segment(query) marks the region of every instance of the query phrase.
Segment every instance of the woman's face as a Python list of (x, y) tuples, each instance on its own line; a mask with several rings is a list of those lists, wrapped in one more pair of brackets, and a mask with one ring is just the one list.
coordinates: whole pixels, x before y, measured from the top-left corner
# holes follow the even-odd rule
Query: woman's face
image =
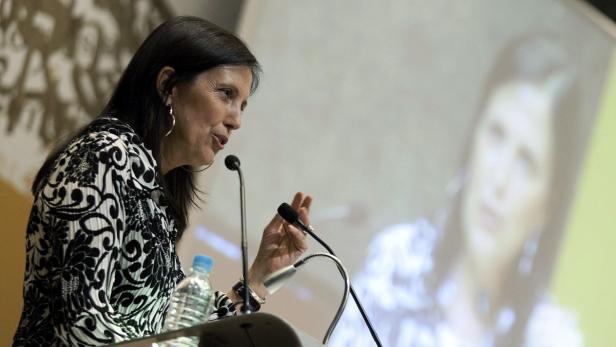
[(174, 87), (171, 94), (170, 101), (176, 121), (171, 133), (163, 139), (162, 151), (163, 161), (163, 173), (180, 165), (190, 165), (196, 167), (212, 163), (216, 154), (222, 149), (229, 140), (233, 130), (239, 129), (241, 112), (245, 109), (251, 89), (252, 75), (250, 68), (246, 66), (219, 66), (199, 74), (193, 81)]
[(538, 231), (544, 226), (547, 209), (547, 198), (552, 169), (553, 134), (551, 124), (553, 115), (548, 94), (539, 88), (530, 84), (521, 82), (513, 82), (495, 89), (487, 103), (473, 141), (470, 163), (468, 169), (469, 179), (462, 205), (462, 217), (466, 250), (475, 265), (482, 267), (481, 271), (500, 271), (519, 255), (525, 241), (531, 233)]

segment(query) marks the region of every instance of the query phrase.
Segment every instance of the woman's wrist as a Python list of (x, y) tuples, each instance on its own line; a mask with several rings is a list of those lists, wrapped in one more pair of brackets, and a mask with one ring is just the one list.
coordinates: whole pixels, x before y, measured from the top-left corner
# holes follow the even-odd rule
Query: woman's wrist
[(233, 287), (231, 291), (229, 292), (228, 297), (233, 301), (236, 306), (240, 304), (244, 304), (246, 297), (250, 305), (252, 311), (260, 311), (261, 305), (265, 303), (265, 298), (258, 295), (255, 291), (250, 284), (246, 287), (243, 279), (240, 279)]
[(264, 301), (269, 294), (263, 282), (263, 278), (265, 278), (265, 274), (260, 274), (260, 272), (255, 270), (253, 265), (249, 271), (248, 278), (249, 287), (253, 290), (256, 295)]
[(249, 281), (249, 284), (248, 284), (250, 288), (259, 299), (260, 301), (264, 303), (268, 295), (267, 289), (266, 288), (263, 283), (264, 282), (259, 282)]

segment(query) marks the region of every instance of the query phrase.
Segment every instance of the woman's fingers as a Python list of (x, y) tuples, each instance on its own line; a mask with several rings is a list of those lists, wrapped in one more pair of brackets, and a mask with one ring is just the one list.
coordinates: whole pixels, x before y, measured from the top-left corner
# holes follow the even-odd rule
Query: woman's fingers
[(299, 214), (301, 219), (306, 225), (310, 225), (309, 217), (310, 209), (312, 201), (312, 197), (310, 196), (306, 196), (301, 205), (298, 211)]
[(278, 230), (282, 224), (283, 224), (284, 220), (280, 215), (276, 213), (273, 217), (272, 219), (265, 228), (264, 230), (266, 231), (271, 230)]
[(289, 224), (285, 224), (284, 229), (289, 241), (293, 244), (295, 249), (303, 251), (307, 248), (307, 242), (305, 233), (298, 228)]
[(294, 196), (291, 205), (295, 210), (298, 210), (303, 202), (304, 200), (304, 195), (302, 192), (296, 192)]
[(305, 208), (309, 213), (310, 207), (311, 205), (313, 200), (311, 196), (310, 195), (306, 195), (302, 202), (300, 206), (300, 208)]

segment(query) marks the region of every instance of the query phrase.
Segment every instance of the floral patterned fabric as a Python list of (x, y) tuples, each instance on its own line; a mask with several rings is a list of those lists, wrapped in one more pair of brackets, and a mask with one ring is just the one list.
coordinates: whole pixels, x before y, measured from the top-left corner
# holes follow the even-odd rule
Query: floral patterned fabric
[[(102, 345), (152, 334), (160, 332), (171, 295), (177, 283), (184, 277), (175, 248), (177, 228), (161, 187), (156, 182), (157, 165), (151, 153), (129, 126), (113, 118), (100, 118), (91, 124), (85, 134), (73, 140), (58, 158), (36, 194), (26, 231), (26, 263), (24, 285), (24, 304), (20, 322), (14, 340), (14, 346), (55, 346)], [(233, 304), (222, 293), (216, 293), (217, 312), (222, 316), (234, 314)]]

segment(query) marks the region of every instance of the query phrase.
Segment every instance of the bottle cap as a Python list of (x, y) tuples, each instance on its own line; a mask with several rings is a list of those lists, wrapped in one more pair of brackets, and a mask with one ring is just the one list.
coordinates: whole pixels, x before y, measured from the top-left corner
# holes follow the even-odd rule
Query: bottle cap
[(204, 270), (208, 272), (208, 273), (211, 272), (213, 264), (213, 260), (211, 257), (204, 255), (199, 254), (195, 256), (193, 262), (192, 267), (194, 271), (197, 271), (197, 269)]

